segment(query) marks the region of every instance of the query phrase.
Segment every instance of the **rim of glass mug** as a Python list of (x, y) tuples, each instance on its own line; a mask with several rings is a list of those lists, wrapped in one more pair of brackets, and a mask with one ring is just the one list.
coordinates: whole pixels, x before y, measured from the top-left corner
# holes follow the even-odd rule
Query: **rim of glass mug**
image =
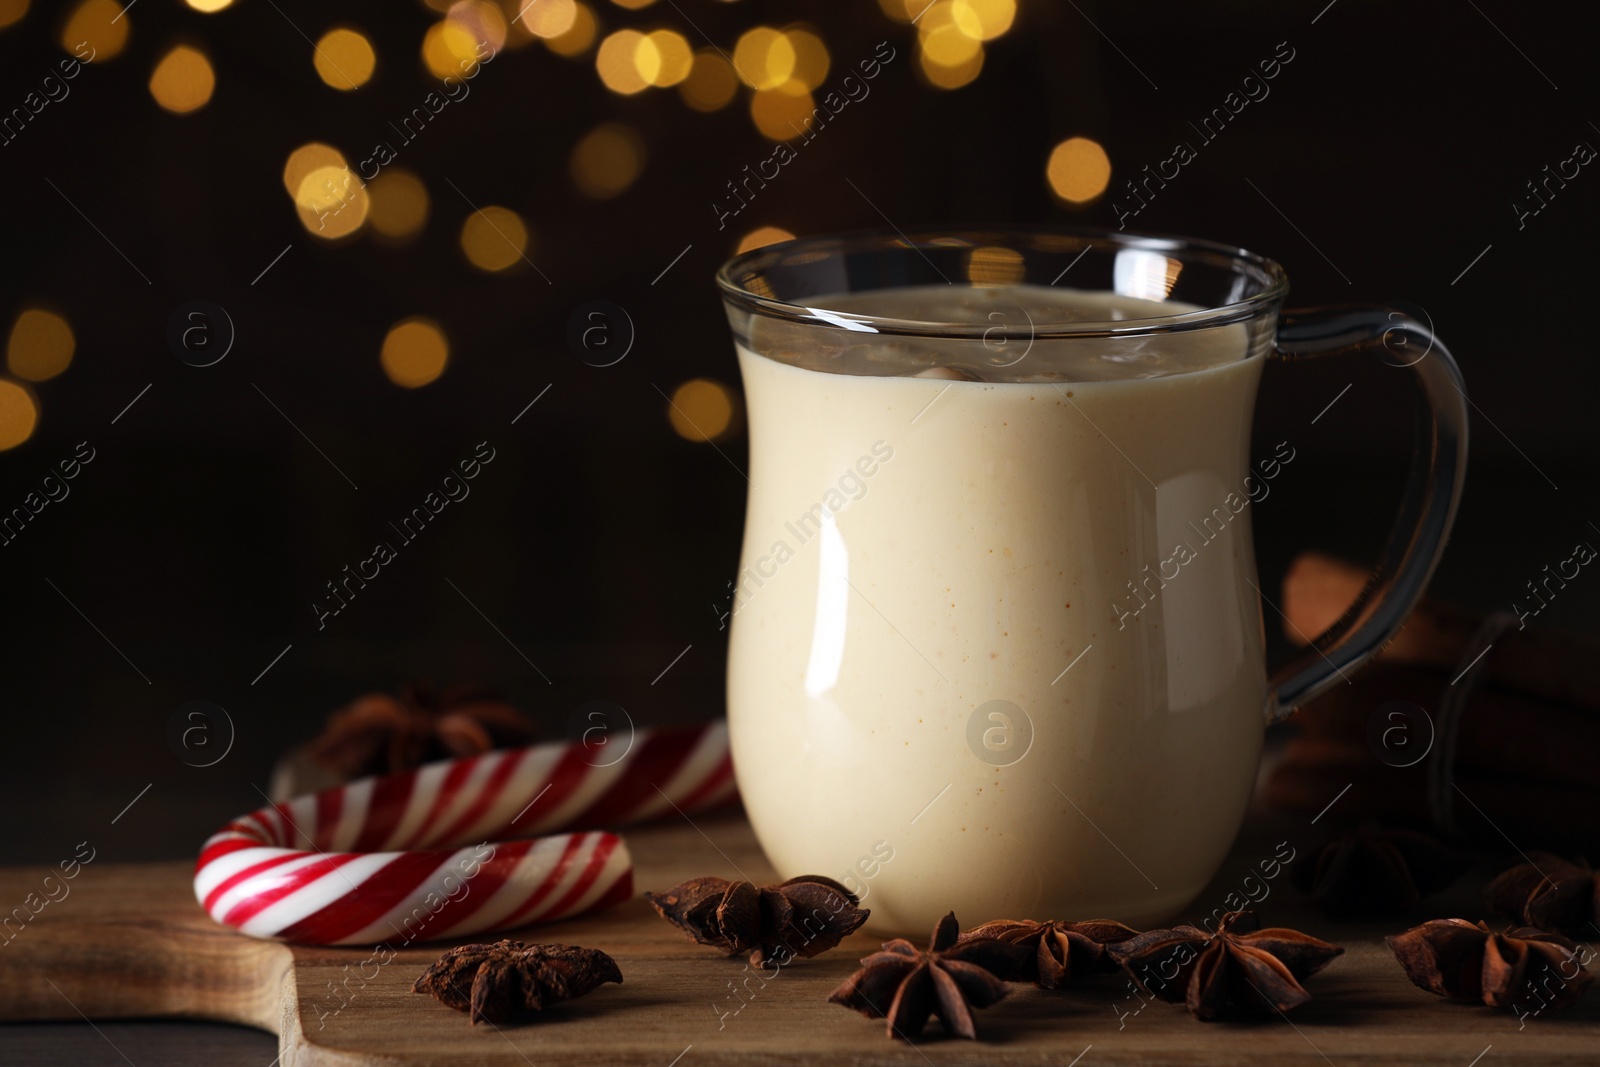
[[(716, 271), (715, 279), (725, 301), (747, 311), (804, 325), (893, 335), (981, 340), (999, 335), (1045, 340), (1135, 336), (1200, 330), (1254, 319), (1278, 308), (1289, 289), (1287, 273), (1278, 262), (1245, 249), (1196, 238), (1070, 227), (1002, 227), (981, 229), (869, 230), (795, 238), (737, 254)], [(1055, 257), (1066, 264), (1048, 285), (1054, 285), (1092, 249), (1114, 254), (1134, 252), (1152, 253), (1181, 264), (1178, 272), (1169, 272), (1168, 291), (1189, 264), (1203, 265), (1233, 278), (1226, 300), (1205, 301), (1199, 310), (1175, 315), (1107, 321), (1030, 321), (1026, 327), (982, 322), (933, 322), (813, 308), (797, 302), (799, 296), (780, 297), (768, 279), (776, 270), (813, 268), (825, 260), (863, 253), (896, 254), (917, 251), (932, 271), (928, 279), (890, 278), (857, 288), (844, 285), (805, 296), (830, 296), (845, 292), (872, 292), (949, 280), (927, 254), (968, 253), (985, 248)], [(974, 284), (964, 273), (960, 284)]]

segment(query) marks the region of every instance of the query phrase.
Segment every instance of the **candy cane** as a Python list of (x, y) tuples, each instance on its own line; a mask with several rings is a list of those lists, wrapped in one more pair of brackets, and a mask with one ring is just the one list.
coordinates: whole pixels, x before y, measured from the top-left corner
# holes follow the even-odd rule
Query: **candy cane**
[(252, 936), (313, 944), (408, 943), (556, 920), (611, 906), (633, 896), (631, 859), (623, 839), (605, 832), (577, 832), (517, 840), (550, 831), (597, 828), (708, 808), (732, 798), (735, 790), (725, 722), (685, 729), (639, 730), (626, 756), (606, 767), (590, 763), (597, 751), (577, 743), (550, 743), (429, 764), (407, 772), (371, 778), (266, 806), (230, 822), (205, 842), (196, 865), (195, 896), (214, 920)]

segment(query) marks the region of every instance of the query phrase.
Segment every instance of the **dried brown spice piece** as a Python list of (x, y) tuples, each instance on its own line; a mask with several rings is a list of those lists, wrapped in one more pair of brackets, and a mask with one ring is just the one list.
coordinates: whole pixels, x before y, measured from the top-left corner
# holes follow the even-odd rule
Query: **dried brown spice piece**
[(1215, 934), (1189, 925), (1147, 932), (1106, 947), (1107, 953), (1125, 969), (1144, 992), (1171, 1003), (1185, 1002), (1192, 1014), (1204, 1021), (1266, 1013), (1274, 1009), (1283, 1013), (1312, 999), (1301, 983), (1344, 952), (1342, 948), (1287, 928), (1262, 928), (1254, 911), (1233, 911), (1224, 915)]
[(1382, 829), (1370, 823), (1305, 855), (1295, 864), (1291, 876), (1296, 886), (1313, 896), (1330, 916), (1338, 917), (1395, 915), (1415, 908), (1422, 898), (1452, 885), (1469, 868), (1471, 859), (1426, 835), (1404, 829)]
[(478, 691), (458, 688), (436, 693), (422, 684), (409, 684), (396, 697), (379, 693), (363, 695), (330, 716), (323, 734), (308, 744), (306, 754), (317, 764), (345, 779), (402, 771), (432, 760), (477, 755), (495, 748), (526, 746), (533, 740), (533, 725), (524, 715), (505, 702)]
[(862, 967), (832, 993), (828, 1001), (853, 1009), (869, 1017), (885, 1017), (888, 1036), (908, 1040), (919, 1035), (932, 1015), (938, 1015), (947, 1031), (972, 1040), (977, 1036), (970, 1009), (988, 1007), (1003, 998), (1009, 989), (1000, 975), (1015, 972), (1025, 963), (1026, 948), (990, 938), (959, 938), (959, 926), (952, 911), (936, 924), (927, 951), (920, 950), (906, 939), (884, 941), (881, 951), (861, 960)]
[(525, 945), (522, 941), (502, 940), (496, 943), (463, 945), (446, 952), (415, 981), (412, 992), (430, 994), (451, 1009), (468, 1012), (471, 1023), (509, 1024), (530, 1019), (550, 1004), (583, 996), (605, 983), (622, 983), (622, 975), (612, 957), (598, 950), (562, 945)]
[(1133, 938), (1139, 931), (1113, 920), (1093, 920), (1078, 922), (1015, 920), (994, 920), (961, 934), (960, 941), (989, 938), (1020, 946), (1029, 950), (1014, 973), (999, 976), (1011, 981), (1032, 981), (1042, 988), (1056, 989), (1095, 972), (1116, 971), (1118, 964), (1106, 953), (1106, 945)]
[(1418, 987), (1453, 1000), (1513, 1010), (1520, 1015), (1535, 1014), (1547, 1008), (1559, 1010), (1580, 999), (1594, 979), (1583, 965), (1587, 951), (1562, 935), (1526, 927), (1514, 928), (1495, 934), (1483, 921), (1475, 924), (1462, 919), (1433, 920), (1385, 939), (1412, 982)]
[(692, 879), (662, 894), (646, 892), (645, 897), (662, 917), (680, 928), (694, 941), (714, 947), (730, 956), (748, 950), (752, 966), (760, 967), (769, 962), (781, 966), (796, 957), (811, 957), (835, 947), (867, 919), (871, 910), (858, 907), (859, 899), (841, 884), (824, 876), (804, 875), (773, 885), (757, 887), (751, 883), (710, 876)]
[(1549, 853), (1536, 852), (1525, 856), (1530, 862), (1509, 868), (1490, 882), (1483, 893), (1489, 908), (1536, 928), (1586, 940), (1591, 936), (1600, 936), (1600, 924), (1596, 921), (1600, 910), (1600, 876), (1584, 861), (1571, 862)]

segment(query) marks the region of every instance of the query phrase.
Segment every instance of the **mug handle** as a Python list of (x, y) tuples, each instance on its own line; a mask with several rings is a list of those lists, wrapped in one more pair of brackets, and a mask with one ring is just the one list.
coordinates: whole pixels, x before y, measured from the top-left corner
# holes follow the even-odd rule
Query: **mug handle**
[(1348, 673), (1373, 656), (1391, 640), (1413, 610), (1433, 574), (1454, 521), (1464, 481), (1467, 441), (1466, 399), (1459, 367), (1431, 329), (1405, 313), (1379, 307), (1337, 307), (1285, 311), (1280, 318), (1273, 358), (1291, 363), (1347, 351), (1373, 351), (1389, 366), (1409, 370), (1420, 389), (1419, 419), (1409, 477), (1400, 513), (1373, 572), (1355, 603), (1304, 651), (1270, 677), (1267, 707), (1268, 722), (1279, 720), (1339, 682), (1349, 682)]

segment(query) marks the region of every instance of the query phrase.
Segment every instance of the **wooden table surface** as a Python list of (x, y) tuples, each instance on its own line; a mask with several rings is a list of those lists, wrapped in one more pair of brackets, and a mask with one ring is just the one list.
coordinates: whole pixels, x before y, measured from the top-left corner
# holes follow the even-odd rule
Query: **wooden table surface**
[[(616, 957), (626, 982), (553, 1009), (533, 1025), (478, 1028), (409, 987), (442, 946), (407, 948), (370, 978), (353, 977), (369, 949), (288, 947), (244, 938), (211, 923), (192, 900), (189, 863), (85, 866), (67, 899), (50, 905), (0, 951), (0, 1019), (210, 1018), (249, 1024), (279, 1035), (282, 1064), (610, 1065), (735, 1063), (954, 1064), (1412, 1064), (1589, 1063), (1600, 1061), (1600, 992), (1559, 1016), (1521, 1021), (1509, 1014), (1447, 1003), (1409, 985), (1381, 938), (1429, 916), (1482, 917), (1477, 878), (1426, 904), (1423, 912), (1381, 926), (1336, 924), (1322, 917), (1280, 876), (1260, 908), (1269, 925), (1292, 925), (1345, 946), (1348, 952), (1307, 984), (1316, 999), (1287, 1016), (1248, 1023), (1196, 1023), (1181, 1007), (1155, 1002), (1141, 1011), (1119, 976), (1106, 976), (1066, 995), (1016, 985), (1010, 998), (977, 1015), (981, 1042), (945, 1039), (936, 1022), (914, 1047), (885, 1039), (882, 1025), (825, 1002), (827, 995), (877, 942), (860, 933), (828, 955), (795, 964), (764, 985), (752, 978), (742, 1001), (731, 992), (751, 971), (687, 941), (638, 898), (610, 912), (516, 935), (601, 948)], [(742, 817), (733, 815), (630, 831), (640, 889), (663, 889), (696, 873), (743, 874), (759, 882), (772, 875)], [(1258, 858), (1272, 855), (1274, 828), (1256, 827), (1246, 834), (1194, 915), (1220, 903)], [(38, 887), (44, 869), (0, 870), (0, 901), (20, 900)], [(29, 1027), (0, 1027), (0, 1048), (39, 1032)], [(344, 1008), (329, 985), (347, 981)]]

